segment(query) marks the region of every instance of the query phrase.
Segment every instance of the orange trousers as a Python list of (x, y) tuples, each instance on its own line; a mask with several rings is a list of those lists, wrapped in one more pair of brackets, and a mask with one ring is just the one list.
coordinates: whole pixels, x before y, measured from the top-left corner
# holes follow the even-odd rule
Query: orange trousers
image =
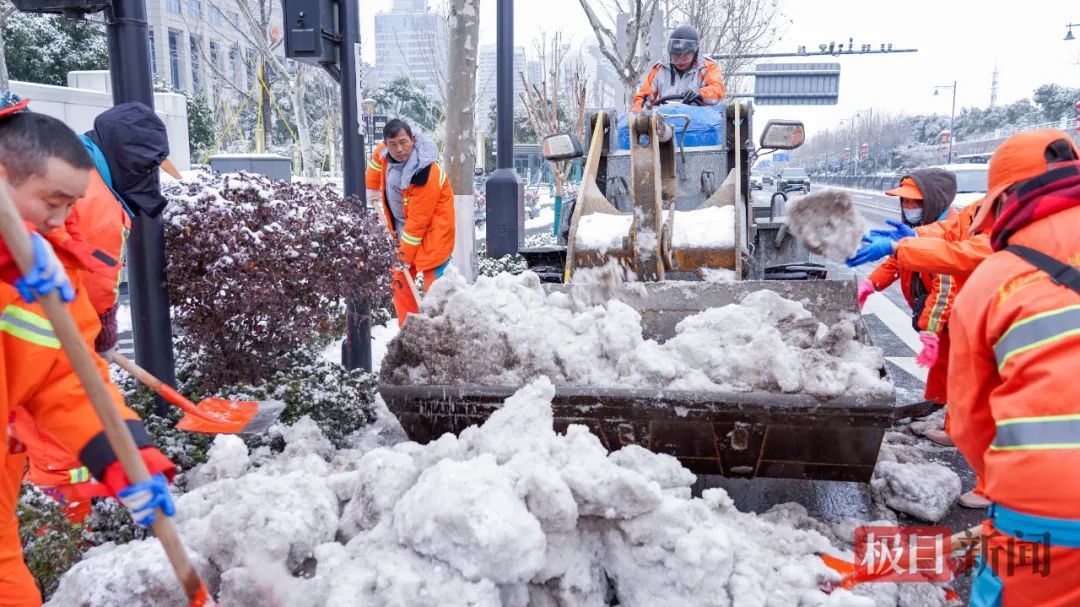
[(985, 550), (983, 557), (985, 564), (981, 570), (975, 570), (971, 605), (978, 607), (1000, 605), (1004, 607), (1074, 607), (1080, 604), (1080, 549), (1057, 546), (1046, 547), (1041, 543), (1025, 542), (996, 531), (991, 521), (984, 521)]
[[(393, 303), (398, 320), (399, 327), (403, 326), (408, 315), (419, 312), (419, 304), (414, 297), (411, 290), (406, 281), (403, 272), (396, 270), (392, 272), (391, 283)], [(441, 277), (449, 264), (449, 260), (438, 267), (423, 271), (423, 288), (425, 293), (429, 290), (436, 279)], [(410, 266), (407, 270), (415, 282), (418, 273), (416, 266)]]
[(16, 508), (21, 483), (26, 467), (27, 457), (25, 453), (6, 453), (3, 465), (3, 475), (0, 479), (0, 604), (4, 607), (40, 607), (42, 601), (39, 590), (23, 559)]

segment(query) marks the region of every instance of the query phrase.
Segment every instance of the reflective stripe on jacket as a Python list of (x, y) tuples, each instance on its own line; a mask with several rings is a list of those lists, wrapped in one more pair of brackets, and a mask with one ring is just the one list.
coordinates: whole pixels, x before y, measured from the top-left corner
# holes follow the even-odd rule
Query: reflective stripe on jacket
[[(1031, 515), (1072, 519), (1080, 518), (1080, 311), (1080, 296), (1066, 286), (1054, 284), (1049, 275), (1008, 251), (996, 252), (975, 270), (959, 295), (951, 321), (952, 342), (949, 387), (952, 438), (976, 471), (986, 479), (986, 496), (994, 502)], [(1012, 236), (1009, 243), (1030, 247), (1074, 266), (1080, 265), (1080, 241), (1075, 234), (1080, 222), (1080, 206), (1063, 210), (1024, 226)]]

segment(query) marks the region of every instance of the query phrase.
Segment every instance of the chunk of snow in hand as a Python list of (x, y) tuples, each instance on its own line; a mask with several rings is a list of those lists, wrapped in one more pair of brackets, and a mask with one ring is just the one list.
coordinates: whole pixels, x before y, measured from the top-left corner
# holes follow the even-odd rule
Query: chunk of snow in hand
[(748, 294), (741, 302), (707, 310), (680, 320), (673, 336), (664, 343), (644, 339), (641, 314), (621, 299), (641, 294), (641, 283), (618, 283), (618, 272), (607, 266), (577, 271), (570, 293), (545, 293), (535, 273), (481, 277), (471, 286), (452, 272), (434, 284), (420, 308), (390, 345), (382, 377), (393, 383), (521, 385), (538, 376), (547, 376), (560, 385), (741, 391), (800, 392), (822, 397), (880, 395), (891, 392), (891, 383), (879, 374), (885, 363), (880, 350), (857, 341), (854, 318), (843, 319), (830, 328), (814, 320), (804, 306), (767, 289)]
[(842, 262), (851, 257), (861, 245), (861, 239), (866, 231), (866, 226), (863, 218), (855, 208), (850, 196), (845, 192), (837, 190), (825, 190), (794, 199), (788, 206), (788, 225), (793, 235), (812, 252), (837, 262)]
[[(611, 595), (621, 605), (874, 605), (842, 589), (828, 597), (819, 590), (819, 581), (839, 579), (817, 555), (840, 552), (819, 532), (735, 510), (723, 489), (712, 489), (696, 500), (688, 496), (694, 477), (670, 457), (630, 446), (611, 454), (585, 427), (571, 425), (563, 435), (551, 430), (553, 384), (541, 378), (521, 390), (484, 424), (424, 445), (409, 442), (360, 454), (350, 448), (318, 456), (289, 448), (273, 456), (264, 448), (248, 455), (252, 467), (244, 476), (213, 481), (177, 499), (179, 530), (212, 592), (217, 592), (222, 605), (287, 604), (292, 607), (445, 606), (605, 605)], [(187, 604), (155, 539), (95, 551), (65, 576), (49, 605)], [(305, 430), (285, 435), (285, 440), (320, 443)], [(225, 439), (215, 451), (216, 458), (237, 448), (237, 442)], [(309, 578), (288, 576), (302, 568), (313, 573)]]

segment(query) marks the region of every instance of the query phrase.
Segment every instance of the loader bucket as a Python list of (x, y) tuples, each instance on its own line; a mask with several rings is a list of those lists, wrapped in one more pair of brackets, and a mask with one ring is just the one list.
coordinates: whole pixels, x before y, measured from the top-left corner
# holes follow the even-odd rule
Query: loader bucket
[[(827, 400), (799, 393), (684, 391), (658, 389), (622, 389), (559, 385), (553, 403), (556, 430), (562, 431), (570, 424), (586, 425), (610, 451), (632, 443), (675, 456), (693, 473), (743, 477), (772, 477), (869, 482), (885, 430), (891, 426), (896, 410), (894, 395), (860, 399), (845, 396)], [(624, 290), (617, 297), (641, 312), (645, 336), (663, 341), (673, 336), (679, 320), (708, 308), (739, 302), (747, 293), (768, 288), (787, 298), (799, 301), (820, 321), (830, 325), (855, 311), (855, 284), (849, 281), (748, 281), (726, 284), (678, 281), (643, 284), (644, 290)], [(439, 385), (394, 385), (386, 382), (395, 366), (416, 363), (392, 342), (384, 362), (380, 393), (413, 441), (428, 442), (447, 432), (457, 433), (469, 426), (481, 423), (521, 386)], [(864, 323), (857, 321), (858, 338), (865, 342), (870, 339)], [(564, 285), (544, 284), (549, 292), (569, 289)]]

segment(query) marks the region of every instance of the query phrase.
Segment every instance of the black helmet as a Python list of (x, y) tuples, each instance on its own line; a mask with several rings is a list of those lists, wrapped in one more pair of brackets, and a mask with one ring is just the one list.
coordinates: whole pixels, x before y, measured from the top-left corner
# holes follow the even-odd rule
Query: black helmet
[(687, 25), (682, 25), (675, 28), (669, 36), (668, 47), (669, 55), (681, 55), (692, 53), (697, 54), (700, 40), (698, 32), (694, 27)]

